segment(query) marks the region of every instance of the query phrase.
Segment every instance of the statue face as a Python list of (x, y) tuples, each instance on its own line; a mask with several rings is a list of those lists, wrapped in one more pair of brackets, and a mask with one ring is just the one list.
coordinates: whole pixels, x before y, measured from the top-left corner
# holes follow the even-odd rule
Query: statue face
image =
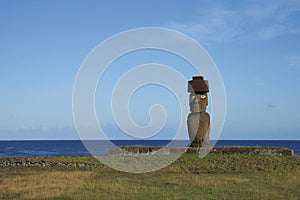
[(206, 111), (206, 107), (208, 104), (208, 100), (207, 93), (200, 94), (192, 93), (190, 95), (190, 111), (193, 112), (204, 112)]

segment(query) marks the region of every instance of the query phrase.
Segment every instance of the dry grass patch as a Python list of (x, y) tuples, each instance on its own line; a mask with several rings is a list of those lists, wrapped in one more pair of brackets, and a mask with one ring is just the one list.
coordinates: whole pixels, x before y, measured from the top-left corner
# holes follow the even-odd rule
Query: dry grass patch
[(102, 179), (97, 181), (97, 188), (99, 188), (99, 192), (100, 191), (105, 194), (133, 194), (136, 192), (132, 190), (131, 190), (135, 185), (130, 178), (126, 178), (124, 177), (116, 178), (116, 177), (112, 179), (111, 178), (107, 178), (103, 180)]
[(25, 176), (21, 174), (17, 175), (13, 177), (5, 177), (0, 180), (0, 199), (2, 195), (2, 197), (26, 199), (38, 199), (59, 197), (63, 196), (67, 196), (73, 193), (81, 187), (83, 187), (86, 182), (90, 180), (94, 173), (85, 171), (76, 171), (68, 172), (56, 171), (54, 172), (45, 172), (33, 173)]
[(213, 175), (202, 174), (198, 175), (192, 174), (175, 174), (171, 176), (164, 176), (160, 179), (156, 179), (156, 183), (162, 185), (170, 185), (177, 186), (182, 188), (187, 186), (200, 187), (206, 186), (209, 187), (221, 187), (224, 185), (246, 184), (250, 183), (249, 182), (249, 178), (245, 177), (235, 176)]

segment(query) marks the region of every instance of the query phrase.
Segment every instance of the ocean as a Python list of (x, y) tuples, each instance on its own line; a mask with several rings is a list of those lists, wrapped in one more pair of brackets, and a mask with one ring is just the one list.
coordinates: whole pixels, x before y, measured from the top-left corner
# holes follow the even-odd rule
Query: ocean
[[(26, 140), (22, 141), (0, 141), (0, 157), (30, 156), (80, 156), (91, 155), (89, 151), (85, 147), (83, 143), (79, 140), (35, 140), (31, 141)], [(295, 155), (300, 156), (300, 140), (218, 140), (215, 146), (252, 146), (275, 147), (281, 147), (290, 148), (294, 149)], [(166, 145), (171, 141), (167, 140), (112, 140), (113, 143), (118, 146), (142, 145), (155, 146), (162, 146)], [(110, 142), (106, 141), (98, 141), (97, 144), (97, 152), (101, 155), (105, 155), (107, 151), (107, 148), (112, 148), (113, 146)], [(187, 141), (177, 141), (177, 146), (182, 146), (187, 144)]]

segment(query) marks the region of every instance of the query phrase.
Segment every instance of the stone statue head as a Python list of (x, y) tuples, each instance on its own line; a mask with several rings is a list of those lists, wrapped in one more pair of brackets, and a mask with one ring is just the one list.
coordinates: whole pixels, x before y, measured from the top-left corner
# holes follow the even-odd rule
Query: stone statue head
[(189, 100), (190, 110), (192, 112), (204, 112), (206, 111), (206, 107), (208, 104), (208, 97), (207, 93), (209, 92), (208, 80), (204, 80), (203, 76), (194, 76), (192, 80), (188, 82), (188, 92), (190, 92), (190, 102)]
[(189, 104), (191, 113), (192, 112), (206, 112), (206, 107), (208, 104), (208, 97), (207, 93), (191, 93), (190, 95), (190, 99)]

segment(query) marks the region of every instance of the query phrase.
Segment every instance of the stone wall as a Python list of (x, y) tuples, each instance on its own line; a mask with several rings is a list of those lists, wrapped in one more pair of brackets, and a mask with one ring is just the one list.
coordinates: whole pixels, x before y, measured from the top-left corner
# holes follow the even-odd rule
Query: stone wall
[(27, 166), (42, 166), (40, 167), (53, 166), (72, 167), (94, 167), (102, 164), (96, 164), (85, 163), (71, 162), (57, 162), (49, 160), (47, 160), (46, 156), (45, 158), (39, 157), (10, 157), (8, 158), (0, 158), (0, 167), (22, 166), (26, 167)]
[[(293, 156), (294, 154), (294, 150), (292, 149), (287, 148), (267, 147), (245, 146), (222, 146), (224, 147), (203, 148), (201, 149), (202, 153), (204, 151), (209, 151), (209, 153), (218, 154), (258, 154), (279, 155), (289, 155)], [(185, 151), (185, 147), (165, 147), (164, 149), (160, 149), (163, 147), (155, 146), (125, 146), (120, 148), (122, 148), (123, 149), (118, 148), (114, 148), (108, 149), (108, 155), (133, 153), (148, 154), (159, 153), (166, 154), (175, 153), (179, 153), (184, 151), (188, 153), (198, 153), (200, 149), (201, 148), (193, 147), (188, 147)]]

